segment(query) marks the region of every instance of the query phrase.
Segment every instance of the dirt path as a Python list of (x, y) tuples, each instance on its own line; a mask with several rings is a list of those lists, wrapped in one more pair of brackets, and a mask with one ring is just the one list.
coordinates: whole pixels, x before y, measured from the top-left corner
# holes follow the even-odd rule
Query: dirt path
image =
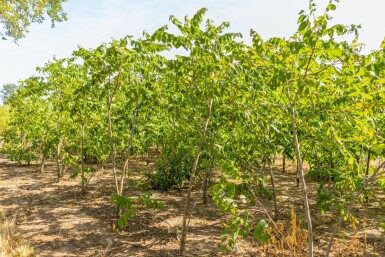
[[(0, 206), (8, 216), (16, 217), (16, 223), (23, 235), (33, 246), (38, 256), (178, 256), (178, 236), (182, 217), (183, 201), (183, 190), (172, 190), (165, 192), (153, 191), (153, 197), (166, 202), (166, 208), (159, 210), (139, 210), (137, 217), (133, 218), (128, 228), (123, 231), (112, 231), (112, 225), (115, 220), (115, 213), (110, 200), (111, 194), (114, 190), (112, 183), (112, 174), (108, 170), (98, 171), (85, 195), (80, 194), (79, 180), (70, 180), (67, 173), (61, 182), (57, 183), (53, 165), (48, 165), (44, 174), (38, 174), (38, 166), (25, 167), (17, 165), (1, 157), (0, 162)], [(198, 256), (221, 256), (225, 255), (219, 251), (221, 237), (227, 217), (218, 211), (211, 201), (208, 206), (203, 207), (200, 203), (200, 196), (196, 192), (193, 196), (193, 204), (197, 203), (194, 207), (189, 231), (187, 252), (191, 255)], [(302, 207), (301, 192), (299, 188), (295, 187), (295, 175), (276, 171), (277, 188), (282, 220), (289, 220), (291, 205), (300, 212)], [(357, 216), (366, 217), (366, 236), (371, 252), (366, 256), (385, 256), (385, 251), (376, 248), (376, 244), (380, 244), (383, 237), (382, 232), (378, 227), (378, 219), (385, 219), (384, 213), (379, 213), (378, 209), (369, 206), (368, 211), (356, 210)], [(310, 183), (310, 187), (316, 233), (315, 237), (316, 245), (323, 246), (334, 222), (330, 215), (320, 215), (315, 206), (316, 185)], [(256, 243), (250, 240), (241, 240), (234, 252), (228, 256), (256, 256)], [(131, 170), (142, 170), (150, 167), (136, 163), (131, 165)], [(132, 195), (139, 195), (141, 191), (133, 191)], [(356, 237), (363, 238), (363, 234)]]

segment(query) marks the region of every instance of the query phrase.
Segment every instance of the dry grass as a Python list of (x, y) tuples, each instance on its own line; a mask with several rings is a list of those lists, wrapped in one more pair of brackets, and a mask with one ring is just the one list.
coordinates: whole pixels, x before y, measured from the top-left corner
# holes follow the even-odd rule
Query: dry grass
[[(358, 230), (357, 226), (359, 222), (353, 219), (351, 222), (351, 228), (352, 232), (348, 236), (342, 231), (340, 232), (339, 237), (335, 241), (333, 245), (334, 256), (339, 257), (346, 257), (350, 256), (354, 257), (363, 256), (373, 256), (369, 254), (372, 250), (368, 249), (367, 240), (367, 236), (365, 232), (361, 241), (358, 237)], [(366, 223), (364, 220), (362, 230), (365, 231)]]
[(277, 226), (281, 232), (282, 232), (290, 246), (291, 250), (288, 247), (284, 239), (280, 236), (278, 232), (271, 227), (270, 230), (271, 237), (267, 245), (262, 246), (262, 251), (260, 251), (261, 256), (275, 256), (279, 257), (290, 256), (306, 256), (307, 250), (307, 236), (306, 232), (302, 229), (302, 225), (300, 221), (298, 221), (297, 216), (294, 210), (292, 208), (290, 218), (290, 223), (286, 227), (280, 220), (277, 224)]
[[(239, 239), (235, 248), (235, 251), (231, 252), (227, 255), (218, 254), (214, 256), (243, 256), (279, 257), (300, 257), (307, 256), (308, 250), (307, 246), (308, 244), (307, 234), (303, 227), (302, 221), (298, 218), (296, 213), (292, 207), (287, 220), (280, 220), (275, 223), (278, 230), (271, 224), (268, 229), (270, 237), (266, 243), (259, 240), (254, 240), (253, 237), (246, 239)], [(242, 252), (241, 248), (246, 249), (246, 251)]]
[(0, 211), (0, 257), (7, 257), (11, 256), (16, 257), (31, 257), (35, 256), (33, 248), (26, 243), (20, 238), (20, 234), (14, 224), (14, 220), (7, 219), (2, 211)]

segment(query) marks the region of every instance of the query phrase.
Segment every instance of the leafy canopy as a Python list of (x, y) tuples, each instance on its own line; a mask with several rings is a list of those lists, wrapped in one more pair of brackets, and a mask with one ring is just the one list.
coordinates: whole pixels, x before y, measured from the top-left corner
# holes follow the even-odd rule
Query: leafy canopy
[(11, 38), (16, 41), (24, 37), (28, 31), (28, 28), (33, 22), (42, 23), (47, 15), (50, 19), (53, 27), (55, 22), (61, 22), (67, 19), (66, 15), (63, 10), (62, 5), (68, 0), (17, 0), (19, 1), (11, 0), (2, 0), (0, 3), (0, 35), (3, 40)]

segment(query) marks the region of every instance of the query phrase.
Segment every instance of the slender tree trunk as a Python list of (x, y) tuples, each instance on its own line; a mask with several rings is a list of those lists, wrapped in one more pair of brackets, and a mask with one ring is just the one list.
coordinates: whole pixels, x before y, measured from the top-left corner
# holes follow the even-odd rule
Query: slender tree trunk
[(82, 192), (85, 192), (85, 185), (86, 181), (85, 180), (85, 176), (84, 171), (85, 167), (84, 158), (85, 160), (84, 145), (84, 128), (85, 124), (83, 119), (81, 122), (81, 173), (82, 179), (81, 177), (82, 183)]
[(298, 188), (300, 186), (300, 182), (299, 167), (299, 163), (297, 158), (296, 165), (296, 184)]
[(211, 172), (212, 157), (211, 156), (207, 167), (204, 174), (204, 178), (202, 182), (202, 202), (203, 204), (207, 204), (207, 188), (208, 182)]
[(111, 111), (112, 101), (112, 97), (110, 92), (108, 92), (107, 112), (108, 120), (108, 128), (109, 134), (110, 148), (111, 160), (113, 173), (115, 184), (117, 194), (119, 194), (120, 193), (119, 188), (117, 177), (116, 175), (115, 158), (114, 140), (113, 133), (111, 117)]
[(286, 161), (286, 155), (283, 155), (283, 162), (282, 166), (282, 170), (285, 174), (286, 169), (285, 171)]
[(62, 170), (61, 153), (61, 141), (60, 139), (57, 145), (57, 149), (55, 150), (57, 150), (56, 154), (57, 156), (56, 160), (57, 164), (57, 172), (58, 182), (62, 176)]
[[(371, 157), (371, 153), (369, 148), (368, 150), (368, 154), (367, 158), (366, 169), (365, 174), (367, 178), (369, 175), (370, 163)], [(365, 198), (366, 203), (369, 199), (369, 195), (366, 195)]]
[(203, 181), (202, 182), (202, 203), (206, 205), (207, 203), (207, 189), (208, 173), (209, 172), (208, 167), (205, 172)]
[(123, 169), (120, 180), (120, 185), (119, 194), (123, 194), (124, 179), (126, 171), (127, 171), (129, 158), (130, 157), (132, 144), (135, 131), (136, 122), (139, 108), (139, 99), (137, 99), (136, 103), (136, 107), (134, 111), (131, 125), (130, 136), (129, 140), (127, 144), (127, 148), (125, 158)]
[(271, 183), (273, 192), (274, 210), (274, 221), (276, 221), (278, 220), (279, 212), (277, 202), (277, 197), (275, 185), (273, 170), (273, 167), (270, 161), (268, 163), (269, 167)]
[(191, 196), (192, 187), (194, 182), (195, 175), (199, 161), (199, 159), (203, 145), (208, 126), (211, 115), (212, 107), (213, 100), (211, 98), (208, 103), (209, 112), (204, 124), (203, 130), (200, 137), (200, 140), (198, 145), (196, 154), (195, 159), (192, 170), (187, 193), (186, 198), (183, 215), (182, 228), (181, 239), (180, 252), (182, 256), (184, 256), (186, 245), (187, 229), (187, 216), (189, 212), (189, 204)]
[(329, 169), (328, 184), (328, 188), (331, 189), (332, 185), (332, 179), (331, 174), (333, 167), (333, 155), (332, 151), (330, 151), (329, 156)]
[(365, 173), (367, 177), (369, 175), (370, 163), (371, 157), (371, 153), (369, 148), (368, 153), (366, 167), (366, 173)]
[(40, 173), (44, 173), (43, 172), (45, 168), (45, 164), (47, 156), (46, 151), (46, 146), (48, 139), (48, 132), (47, 135), (45, 137), (43, 147), (42, 157), (40, 169)]
[(87, 186), (88, 185), (95, 174), (97, 170), (95, 170), (89, 177), (86, 182), (85, 185), (85, 189)]
[(45, 153), (43, 153), (40, 167), (40, 173), (43, 173), (45, 168), (46, 157)]
[(306, 183), (304, 175), (303, 163), (301, 157), (299, 141), (298, 137), (298, 133), (296, 125), (296, 121), (295, 110), (293, 105), (291, 105), (290, 108), (291, 114), (292, 128), (295, 146), (297, 158), (297, 163), (298, 167), (299, 175), (301, 182), (304, 202), (305, 216), (307, 222), (308, 232), (308, 242), (309, 252), (308, 256), (311, 257), (313, 256), (313, 234), (311, 217), (309, 203)]
[(360, 155), (359, 160), (359, 164), (362, 164), (363, 158), (363, 152), (362, 154), (363, 150), (362, 148), (363, 148), (362, 144), (360, 150), (360, 154), (359, 157)]
[(61, 154), (61, 149), (62, 141), (60, 133), (60, 116), (58, 116), (57, 121), (56, 127), (58, 140), (58, 143), (56, 147), (56, 153), (57, 169), (57, 173), (58, 181), (60, 181), (60, 179), (62, 176), (62, 171)]

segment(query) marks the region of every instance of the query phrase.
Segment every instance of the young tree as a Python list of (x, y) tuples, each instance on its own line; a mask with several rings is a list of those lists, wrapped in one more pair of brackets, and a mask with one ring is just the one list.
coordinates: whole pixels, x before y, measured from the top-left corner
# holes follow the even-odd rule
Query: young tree
[(237, 43), (233, 40), (240, 34), (224, 33), (224, 30), (230, 25), (227, 23), (223, 23), (217, 26), (211, 20), (207, 20), (203, 30), (203, 19), (207, 9), (201, 9), (190, 19), (186, 17), (183, 23), (171, 15), (170, 21), (177, 27), (179, 34), (177, 35), (170, 34), (161, 29), (156, 32), (156, 37), (164, 42), (172, 44), (176, 48), (184, 48), (187, 52), (186, 56), (176, 56), (176, 60), (169, 60), (170, 71), (167, 75), (167, 82), (173, 89), (172, 95), (169, 96), (174, 109), (172, 115), (172, 119), (178, 124), (190, 124), (185, 128), (181, 126), (179, 127), (183, 132), (186, 128), (194, 130), (195, 157), (191, 169), (190, 179), (186, 196), (183, 216), (181, 242), (180, 249), (181, 255), (185, 254), (187, 231), (187, 217), (189, 213), (191, 193), (192, 189), (198, 170), (199, 162), (207, 135), (213, 135), (213, 133), (208, 134), (214, 113), (224, 105), (224, 100), (231, 90), (232, 81), (228, 78), (234, 61), (232, 50), (238, 47)]

